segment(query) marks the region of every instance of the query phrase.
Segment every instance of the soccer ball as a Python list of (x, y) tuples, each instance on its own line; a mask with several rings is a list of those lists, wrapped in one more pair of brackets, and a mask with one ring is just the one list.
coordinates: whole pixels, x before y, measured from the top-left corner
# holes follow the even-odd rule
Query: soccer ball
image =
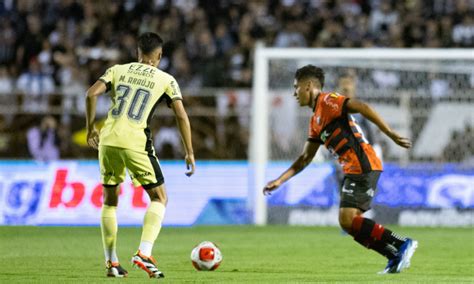
[(208, 241), (204, 241), (195, 247), (194, 248), (191, 253), (191, 260), (194, 267), (198, 270), (210, 271), (217, 269), (221, 262), (223, 257), (221, 252), (219, 248), (213, 243)]

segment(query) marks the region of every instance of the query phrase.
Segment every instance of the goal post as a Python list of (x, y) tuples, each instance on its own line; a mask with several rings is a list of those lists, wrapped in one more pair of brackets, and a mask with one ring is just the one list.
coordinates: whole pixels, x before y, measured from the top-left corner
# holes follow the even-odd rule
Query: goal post
[(267, 222), (266, 200), (262, 192), (265, 182), (266, 176), (265, 176), (268, 157), (269, 146), (269, 141), (268, 137), (269, 133), (268, 104), (268, 61), (266, 53), (268, 49), (264, 48), (262, 44), (258, 43), (255, 52), (254, 72), (252, 96), (251, 125), (249, 147), (250, 175), (249, 195), (248, 201), (253, 223), (257, 225), (265, 225)]
[[(337, 89), (336, 83), (339, 76), (350, 70), (354, 71), (357, 81), (356, 97), (368, 102), (399, 132), (412, 138), (414, 146), (410, 151), (400, 150), (384, 137), (382, 143), (384, 150), (384, 161), (390, 166), (405, 166), (427, 161), (433, 164), (441, 159), (440, 154), (448, 142), (445, 137), (436, 150), (429, 152), (423, 151), (436, 132), (432, 127), (437, 121), (432, 121), (431, 113), (441, 104), (458, 103), (460, 119), (468, 123), (474, 123), (474, 117), (462, 105), (474, 106), (474, 99), (472, 89), (474, 85), (474, 54), (472, 49), (383, 49), (379, 48), (357, 49), (295, 48), (268, 48), (259, 43), (256, 47), (254, 58), (251, 122), (249, 148), (250, 178), (248, 205), (254, 225), (266, 225), (269, 219), (268, 200), (261, 192), (266, 182), (277, 177), (301, 153), (307, 132), (311, 110), (300, 110), (292, 97), (294, 74), (297, 68), (310, 64), (322, 67), (326, 75), (326, 82), (324, 90), (332, 91)], [(311, 203), (306, 200), (299, 203), (297, 193), (282, 193), (278, 202), (291, 206), (312, 207)], [(318, 169), (330, 175), (333, 164), (326, 159)], [(442, 129), (443, 135), (450, 135), (450, 131), (459, 127), (451, 117), (450, 130)], [(288, 186), (297, 192), (299, 184), (306, 181), (299, 180)], [(318, 189), (313, 184), (313, 191)]]

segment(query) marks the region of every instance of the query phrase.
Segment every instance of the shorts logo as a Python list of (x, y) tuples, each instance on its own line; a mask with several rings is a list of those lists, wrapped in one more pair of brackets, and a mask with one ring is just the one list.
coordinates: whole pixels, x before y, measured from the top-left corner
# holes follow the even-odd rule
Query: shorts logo
[(368, 190), (367, 190), (366, 194), (371, 197), (373, 197), (375, 193), (375, 191), (371, 188)]
[(353, 194), (353, 190), (346, 189), (345, 187), (342, 187), (342, 192), (350, 194)]
[(131, 174), (130, 177), (131, 175), (131, 179), (141, 178), (142, 177), (149, 176), (153, 175), (149, 172), (143, 172), (141, 173)]

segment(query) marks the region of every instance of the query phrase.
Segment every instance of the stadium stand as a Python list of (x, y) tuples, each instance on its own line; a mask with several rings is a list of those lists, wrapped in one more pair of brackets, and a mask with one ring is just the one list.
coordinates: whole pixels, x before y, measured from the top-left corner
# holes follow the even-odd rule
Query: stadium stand
[[(73, 0), (57, 1), (6, 0), (0, 3), (0, 116), (0, 157), (31, 157), (27, 149), (26, 132), (42, 117), (51, 113), (58, 121), (58, 134), (61, 140), (61, 158), (95, 158), (95, 153), (74, 142), (74, 138), (83, 127), (83, 94), (87, 85), (100, 76), (109, 65), (129, 61), (135, 57), (135, 35), (147, 31), (159, 32), (166, 41), (164, 56), (160, 68), (174, 75), (184, 91), (190, 115), (195, 117), (196, 124), (193, 128), (196, 146), (205, 158), (228, 159), (245, 158), (246, 154), (241, 151), (226, 151), (226, 141), (240, 139), (239, 145), (247, 145), (248, 127), (243, 118), (233, 119), (218, 110), (219, 96), (226, 96), (227, 108), (233, 109), (237, 104), (235, 97), (237, 90), (249, 90), (252, 84), (252, 54), (257, 40), (268, 46), (287, 47), (344, 47), (348, 48), (367, 47), (393, 47), (468, 48), (474, 46), (473, 1), (442, 0), (438, 1), (383, 1), (369, 0), (347, 1), (214, 1), (210, 0), (164, 1), (77, 1)], [(446, 87), (442, 81), (434, 87), (434, 96)], [(224, 129), (228, 121), (239, 133)], [(108, 104), (104, 98), (101, 114), (105, 114)], [(468, 77), (466, 84), (472, 88), (474, 79)], [(166, 110), (161, 110), (159, 115), (170, 115)], [(381, 80), (390, 79), (382, 74)]]

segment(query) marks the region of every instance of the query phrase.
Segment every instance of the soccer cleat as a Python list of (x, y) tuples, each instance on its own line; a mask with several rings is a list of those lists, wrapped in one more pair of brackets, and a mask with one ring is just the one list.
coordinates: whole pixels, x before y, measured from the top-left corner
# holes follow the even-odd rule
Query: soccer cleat
[(399, 250), (397, 257), (389, 260), (387, 265), (385, 269), (378, 274), (396, 273), (400, 273), (404, 269), (408, 268), (410, 265), (410, 260), (414, 253), (418, 245), (417, 241), (408, 238), (402, 245)]
[(164, 274), (157, 268), (155, 259), (152, 256), (148, 257), (145, 256), (138, 250), (136, 254), (132, 257), (132, 265), (137, 268), (139, 268), (147, 272), (150, 278), (164, 278)]
[(391, 259), (389, 259), (388, 263), (384, 270), (379, 272), (378, 274), (396, 273), (397, 267), (400, 261), (400, 259), (398, 256), (397, 258)]
[(407, 239), (402, 245), (399, 250), (399, 256), (400, 260), (397, 266), (397, 268), (396, 272), (398, 273), (402, 271), (404, 269), (409, 267), (411, 258), (413, 255), (415, 251), (418, 246), (418, 242), (409, 238), (407, 238)]
[(111, 262), (110, 260), (106, 262), (107, 277), (115, 277), (120, 278), (127, 277), (128, 273), (118, 262)]

